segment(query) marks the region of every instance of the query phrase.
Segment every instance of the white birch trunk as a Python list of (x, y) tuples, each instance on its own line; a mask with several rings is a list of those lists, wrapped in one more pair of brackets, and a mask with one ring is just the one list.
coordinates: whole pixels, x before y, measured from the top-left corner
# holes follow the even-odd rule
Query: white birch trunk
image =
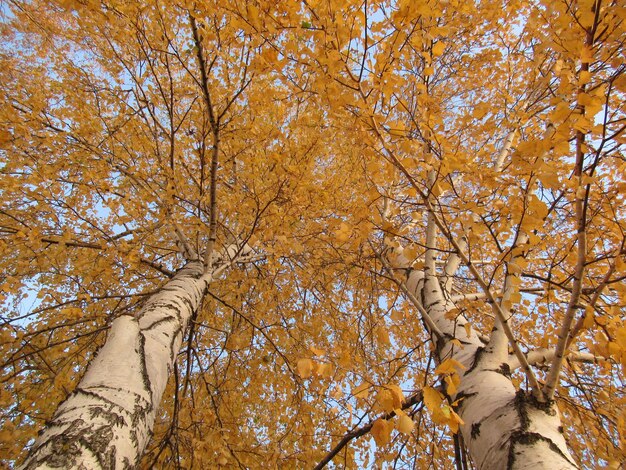
[[(578, 468), (570, 455), (563, 435), (559, 413), (554, 403), (539, 404), (531, 395), (521, 390), (517, 391), (510, 378), (509, 358), (506, 349), (486, 347), (472, 329), (468, 336), (463, 325), (468, 321), (461, 314), (454, 321), (444, 317), (454, 306), (445, 290), (447, 283), (445, 278), (441, 281), (433, 272), (410, 269), (408, 260), (401, 255), (389, 258), (392, 268), (406, 272), (405, 284), (422, 304), (432, 321), (445, 337), (435, 344), (439, 361), (452, 357), (465, 366), (457, 393), (452, 399), (461, 400), (457, 412), (465, 423), (460, 428), (473, 462), (478, 469), (542, 469), (557, 470)], [(463, 348), (453, 345), (451, 339), (457, 339)]]
[(106, 342), (90, 365), (76, 389), (59, 407), (51, 421), (39, 436), (21, 469), (75, 468), (86, 469), (118, 469), (135, 468), (150, 438), (156, 413), (192, 314), (197, 310), (208, 285), (207, 279), (203, 277), (204, 267), (200, 261), (190, 263), (148, 300), (136, 315), (123, 315), (113, 322)]

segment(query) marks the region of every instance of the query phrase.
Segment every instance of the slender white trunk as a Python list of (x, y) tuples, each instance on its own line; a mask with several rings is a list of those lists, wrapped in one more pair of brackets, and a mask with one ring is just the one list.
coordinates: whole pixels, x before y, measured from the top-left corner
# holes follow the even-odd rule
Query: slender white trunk
[(207, 279), (202, 277), (204, 269), (201, 261), (190, 263), (148, 300), (137, 314), (120, 316), (113, 322), (106, 342), (90, 365), (76, 389), (59, 407), (51, 421), (39, 436), (21, 469), (65, 468), (110, 469), (133, 468), (138, 462), (151, 435), (155, 415), (192, 314), (198, 309), (207, 287)]
[(461, 373), (461, 383), (451, 401), (460, 400), (457, 412), (465, 422), (460, 428), (474, 464), (479, 469), (542, 469), (557, 470), (578, 468), (570, 455), (563, 435), (559, 413), (554, 403), (539, 403), (528, 393), (516, 389), (511, 380), (508, 354), (500, 348), (490, 348), (483, 344), (473, 330), (464, 328), (467, 319), (459, 314), (454, 321), (445, 317), (454, 307), (446, 290), (446, 281), (442, 282), (432, 272), (407, 269), (409, 264), (407, 259), (400, 255), (389, 260), (395, 269), (407, 272), (405, 285), (422, 304), (430, 319), (444, 336), (435, 342), (439, 362), (452, 357), (466, 368)]

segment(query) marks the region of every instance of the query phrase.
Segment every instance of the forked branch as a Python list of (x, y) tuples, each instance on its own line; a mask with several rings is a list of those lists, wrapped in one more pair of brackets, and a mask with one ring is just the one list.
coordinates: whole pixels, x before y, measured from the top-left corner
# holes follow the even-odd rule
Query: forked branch
[(446, 237), (483, 291), (485, 292), (487, 299), (491, 304), (493, 310), (496, 316), (502, 324), (502, 328), (526, 376), (536, 398), (543, 402), (543, 394), (540, 385), (511, 329), (506, 316), (499, 304), (492, 293), (489, 286), (478, 271), (476, 267), (469, 257), (464, 251), (460, 241), (455, 237), (435, 210), (428, 196), (417, 183), (411, 174), (398, 158), (393, 150), (388, 147), (384, 138), (379, 129), (375, 119), (372, 119), (373, 127), (376, 134), (381, 144), (385, 150), (389, 160), (404, 175), (411, 186), (423, 200), (425, 209), (432, 215), (435, 224), (442, 234)]

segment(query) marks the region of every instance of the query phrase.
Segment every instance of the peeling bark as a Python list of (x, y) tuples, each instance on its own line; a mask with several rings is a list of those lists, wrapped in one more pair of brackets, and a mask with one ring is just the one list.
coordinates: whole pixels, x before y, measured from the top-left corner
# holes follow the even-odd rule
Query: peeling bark
[(134, 468), (141, 457), (151, 435), (157, 409), (192, 314), (199, 306), (208, 284), (203, 276), (204, 268), (201, 261), (190, 263), (148, 300), (135, 316), (127, 315), (119, 317), (113, 322), (106, 342), (90, 365), (75, 391), (60, 405), (51, 421), (39, 436), (21, 469), (71, 468), (98, 469), (119, 469)]

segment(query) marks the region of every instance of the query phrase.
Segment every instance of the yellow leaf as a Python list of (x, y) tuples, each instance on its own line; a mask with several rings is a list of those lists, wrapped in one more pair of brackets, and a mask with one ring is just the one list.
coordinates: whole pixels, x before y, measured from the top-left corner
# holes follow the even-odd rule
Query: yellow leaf
[(3, 129), (0, 129), (0, 146), (1, 146), (7, 143), (11, 142), (12, 138), (13, 138), (12, 134), (8, 131)]
[(458, 386), (460, 383), (460, 378), (458, 374), (454, 374), (448, 376), (444, 379), (447, 384), (447, 391), (448, 395), (452, 396), (456, 394)]
[(323, 378), (327, 378), (331, 377), (334, 370), (332, 364), (326, 363), (319, 363), (316, 372), (316, 374)]
[(352, 363), (352, 358), (349, 352), (350, 351), (348, 351), (344, 349), (341, 353), (339, 359), (339, 365), (342, 367), (346, 368), (346, 369), (350, 367)]
[(518, 304), (521, 300), (521, 293), (519, 292), (514, 292), (509, 295), (508, 299), (507, 299), (510, 304)]
[(80, 308), (74, 307), (68, 307), (70, 308), (65, 308), (61, 310), (62, 315), (68, 319), (68, 320), (73, 319), (79, 319), (82, 315), (82, 311)]
[(616, 342), (621, 349), (626, 351), (626, 327), (622, 327), (618, 329), (617, 328), (615, 335)]
[(454, 307), (451, 307), (445, 314), (445, 318), (449, 320), (454, 320), (458, 315), (460, 310), (458, 308)]
[(341, 223), (340, 227), (339, 229), (335, 231), (335, 238), (336, 236), (337, 241), (342, 242), (341, 243), (346, 241), (350, 238), (352, 231), (350, 227), (345, 223)]
[(581, 61), (584, 63), (589, 63), (592, 61), (593, 57), (593, 53), (590, 47), (588, 46), (584, 46), (581, 51)]
[(370, 383), (369, 385), (366, 381), (360, 385), (356, 387), (352, 390), (351, 394), (357, 398), (367, 399), (366, 398), (368, 397), (369, 393)]
[(404, 315), (402, 311), (396, 309), (391, 312), (391, 318), (393, 321), (400, 322), (404, 319)]
[(433, 194), (436, 198), (437, 197), (442, 194), (442, 188), (440, 183), (438, 182), (432, 186), (431, 190), (432, 196)]
[(451, 419), (455, 422), (460, 425), (464, 425), (465, 424), (461, 417), (451, 408), (450, 409), (451, 415)]
[(410, 434), (414, 428), (415, 424), (409, 416), (404, 413), (399, 415), (397, 426), (397, 430), (404, 434)]
[(247, 6), (249, 18), (252, 24), (254, 25), (255, 29), (260, 30), (261, 26), (259, 20), (259, 12), (258, 8), (254, 5), (250, 3)]
[(591, 95), (587, 93), (579, 93), (577, 96), (577, 100), (579, 105), (586, 106), (593, 106), (600, 102), (600, 99)]
[(592, 124), (590, 120), (585, 117), (586, 116), (580, 115), (574, 124), (574, 128), (579, 131), (585, 133), (589, 131), (591, 127)]
[(313, 369), (313, 364), (311, 360), (309, 359), (299, 359), (297, 362), (297, 369), (299, 374), (301, 378), (305, 379), (310, 377), (312, 373)]
[(390, 441), (391, 433), (393, 426), (391, 422), (384, 419), (379, 418), (374, 422), (370, 431), (378, 447), (386, 444)]
[(325, 354), (325, 350), (323, 350), (312, 346), (308, 349), (316, 356), (322, 356)]
[(383, 345), (387, 345), (387, 346), (391, 344), (388, 332), (386, 328), (382, 326), (380, 326), (376, 328), (376, 334), (378, 342), (382, 344)]
[(402, 254), (405, 257), (410, 261), (412, 261), (416, 258), (418, 254), (418, 250), (416, 245), (409, 245), (403, 249)]
[(401, 137), (406, 135), (407, 132), (405, 127), (402, 123), (398, 123), (394, 125), (396, 126), (390, 128), (389, 130), (389, 134), (393, 136)]
[(588, 71), (581, 71), (579, 75), (579, 85), (584, 85), (590, 82), (591, 77), (591, 73)]
[(556, 106), (554, 110), (550, 116), (550, 121), (554, 123), (558, 123), (563, 121), (570, 115), (572, 111), (569, 106), (569, 103), (561, 102)]
[(432, 387), (426, 386), (423, 391), (423, 400), (425, 405), (428, 409), (432, 411), (439, 410), (442, 402), (443, 398), (440, 393)]
[(451, 358), (448, 358), (443, 362), (435, 369), (435, 373), (440, 374), (457, 373), (457, 369), (462, 371), (467, 368), (463, 364)]
[(453, 434), (457, 434), (459, 425), (456, 421), (449, 421), (448, 424)]
[(579, 15), (578, 20), (580, 24), (583, 28), (589, 28), (593, 25), (595, 20), (595, 16), (594, 12), (590, 9), (588, 10), (583, 10), (578, 12)]
[(522, 269), (520, 265), (515, 263), (516, 262), (509, 262), (507, 266), (508, 273), (511, 274), (518, 274), (522, 272)]
[(385, 387), (390, 390), (393, 400), (393, 407), (394, 409), (399, 408), (401, 408), (402, 404), (404, 400), (404, 396), (402, 390), (399, 386), (394, 384), (390, 384)]
[(485, 117), (489, 111), (490, 105), (489, 107), (489, 103), (483, 102), (481, 102), (476, 105), (473, 110), (472, 114), (475, 119), (479, 119), (479, 120)]
[(444, 42), (440, 41), (436, 43), (435, 43), (432, 48), (432, 53), (433, 57), (441, 56), (445, 50), (445, 46)]
[(376, 401), (382, 410), (386, 412), (391, 412), (394, 408), (394, 402), (392, 394), (390, 390), (386, 389), (380, 389), (376, 396)]

